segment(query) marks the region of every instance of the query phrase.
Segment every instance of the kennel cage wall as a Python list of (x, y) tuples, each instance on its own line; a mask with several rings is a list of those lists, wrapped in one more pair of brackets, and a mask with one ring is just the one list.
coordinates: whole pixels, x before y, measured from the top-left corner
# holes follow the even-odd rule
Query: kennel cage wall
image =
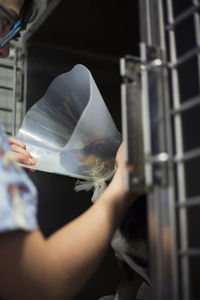
[[(136, 106), (141, 116), (140, 120), (139, 131), (143, 137), (143, 143), (139, 142), (136, 152), (143, 150), (144, 156), (139, 163), (139, 174), (134, 175), (128, 180), (132, 187), (148, 193), (148, 214), (152, 291), (152, 299), (200, 299), (200, 291), (198, 282), (200, 257), (200, 240), (198, 234), (200, 203), (200, 186), (198, 182), (198, 177), (200, 165), (199, 117), (200, 109), (199, 82), (200, 76), (200, 17), (199, 13), (200, 7), (199, 1), (147, 0), (139, 0), (140, 11), (141, 51), (138, 76), (135, 77), (132, 64), (138, 65), (133, 58), (123, 59), (122, 65), (126, 67), (122, 74), (126, 80), (122, 89), (122, 97), (128, 101), (130, 106), (135, 102), (130, 100), (141, 85), (141, 104)], [(131, 123), (130, 109), (124, 112), (125, 119), (124, 130), (128, 137), (135, 128), (135, 124)], [(135, 163), (133, 153), (135, 147), (134, 143), (128, 143), (127, 160)]]

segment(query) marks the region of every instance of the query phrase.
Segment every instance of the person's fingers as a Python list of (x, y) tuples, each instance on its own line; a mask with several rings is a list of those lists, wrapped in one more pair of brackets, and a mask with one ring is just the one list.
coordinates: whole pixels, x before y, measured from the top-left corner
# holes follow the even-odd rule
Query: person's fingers
[(12, 152), (14, 152), (14, 154), (18, 153), (23, 155), (26, 160), (27, 158), (27, 160), (31, 158), (33, 158), (31, 154), (29, 154), (31, 153), (23, 149), (19, 146), (14, 144), (13, 144), (9, 147), (11, 147)]
[(124, 147), (124, 143), (122, 143), (119, 148), (117, 152), (116, 159), (116, 166), (121, 168), (131, 173), (131, 171), (132, 173), (135, 169), (133, 164), (128, 164), (125, 162)]
[(122, 165), (125, 167), (125, 163), (124, 152), (124, 143), (122, 143), (119, 148), (116, 155), (116, 164), (118, 168), (121, 164)]
[(26, 145), (20, 141), (13, 137), (10, 137), (8, 138), (10, 145), (15, 144), (13, 145), (18, 145), (20, 147), (25, 150), (26, 149)]
[(28, 172), (32, 172), (30, 173), (36, 172), (36, 170), (31, 168), (23, 168)]
[(29, 165), (35, 165), (36, 163), (36, 161), (29, 152), (16, 145), (12, 144), (11, 147), (11, 149), (15, 156), (18, 162)]
[(19, 146), (15, 144), (11, 144), (11, 146), (10, 146), (12, 151), (15, 153), (21, 153), (30, 158), (32, 158), (32, 154), (31, 156), (30, 152), (27, 151), (23, 148), (22, 148)]
[[(32, 166), (36, 164), (36, 160), (34, 159), (30, 153), (31, 152), (26, 151), (26, 145), (20, 141), (13, 137), (9, 137), (8, 139), (10, 144), (11, 149), (13, 153), (14, 154), (17, 161), (23, 164), (29, 165)], [(37, 170), (30, 168), (26, 168), (24, 169), (28, 172), (34, 172)]]
[(31, 166), (36, 164), (36, 160), (32, 157), (29, 155), (27, 155), (27, 153), (18, 152), (14, 152), (14, 154), (18, 162), (29, 165), (31, 165)]

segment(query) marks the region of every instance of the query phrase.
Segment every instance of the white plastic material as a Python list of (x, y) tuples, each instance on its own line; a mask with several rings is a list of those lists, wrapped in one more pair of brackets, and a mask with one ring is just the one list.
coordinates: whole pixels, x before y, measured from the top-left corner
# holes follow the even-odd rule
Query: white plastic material
[(43, 171), (66, 175), (98, 183), (109, 179), (113, 174), (115, 163), (115, 156), (118, 148), (121, 141), (121, 137), (104, 102), (89, 70), (82, 65), (76, 65), (71, 71), (60, 75), (54, 79), (43, 98), (36, 103), (27, 113), (25, 117), (21, 128), (16, 137), (26, 144), (28, 150), (37, 161), (35, 169)]

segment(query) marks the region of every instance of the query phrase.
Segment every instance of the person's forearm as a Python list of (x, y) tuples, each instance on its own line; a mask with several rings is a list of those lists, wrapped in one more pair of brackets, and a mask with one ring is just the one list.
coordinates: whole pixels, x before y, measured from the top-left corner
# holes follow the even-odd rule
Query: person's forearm
[[(20, 299), (53, 299), (72, 299), (73, 297), (87, 281), (98, 265), (101, 260), (103, 255), (118, 224), (122, 217), (123, 213), (120, 206), (117, 201), (113, 201), (112, 196), (108, 189), (94, 205), (82, 215), (52, 235), (49, 239), (45, 240), (39, 232), (28, 234), (21, 234), (18, 239), (10, 240), (9, 252), (5, 253), (5, 263), (4, 268), (7, 269), (7, 281), (5, 277), (3, 279), (17, 289), (8, 292), (12, 294), (4, 294), (9, 300), (13, 294), (18, 299), (16, 295), (20, 295)], [(26, 288), (22, 290), (22, 281)], [(6, 266), (6, 261), (9, 261), (10, 266)], [(16, 271), (13, 273), (12, 268)]]
[(102, 195), (101, 199), (81, 216), (51, 236), (47, 241), (47, 251), (50, 252), (53, 258), (54, 270), (54, 278), (53, 280), (56, 284), (55, 289), (57, 294), (62, 294), (61, 291), (63, 292), (63, 299), (66, 295), (70, 298), (86, 283), (99, 264), (102, 258), (114, 232), (122, 217), (122, 211), (118, 211), (122, 208), (117, 205), (113, 205), (112, 196), (108, 190)]
[[(77, 281), (80, 286), (85, 283), (100, 262), (105, 251), (118, 224), (121, 217), (121, 212), (116, 211), (120, 208), (112, 206), (107, 199), (107, 195), (104, 195), (105, 201), (102, 199), (94, 205), (82, 215), (80, 217), (63, 228), (50, 237), (47, 242), (48, 248), (58, 254), (57, 263), (56, 262), (58, 273), (62, 268), (63, 272), (67, 269), (70, 273), (70, 285)], [(115, 217), (118, 213), (119, 217)]]
[(97, 202), (92, 207), (79, 217), (52, 235), (49, 239), (45, 240), (40, 231), (38, 230), (32, 233), (17, 232), (0, 234), (0, 295), (7, 299), (27, 299), (31, 300), (56, 299), (72, 299), (75, 295), (89, 278), (98, 265), (111, 239), (113, 234), (133, 200), (125, 196), (124, 172), (127, 168), (121, 159), (122, 153), (122, 148), (118, 151), (117, 160), (118, 168), (112, 181), (109, 186)]

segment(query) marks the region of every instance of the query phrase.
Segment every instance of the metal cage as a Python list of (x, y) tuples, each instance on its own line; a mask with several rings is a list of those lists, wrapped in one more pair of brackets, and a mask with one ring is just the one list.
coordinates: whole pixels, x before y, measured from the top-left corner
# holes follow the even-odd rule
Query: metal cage
[(200, 225), (200, 186), (199, 182), (200, 166), (200, 89), (200, 5), (198, 0), (185, 1), (169, 0), (140, 0), (141, 56), (141, 96), (142, 110), (144, 166), (145, 181), (144, 188), (148, 193), (149, 238), (151, 253), (151, 275), (153, 291), (152, 299), (200, 299), (199, 277), (200, 273), (200, 237), (198, 229)]
[(148, 196), (148, 221), (150, 252), (150, 268), (152, 287), (152, 299), (156, 300), (191, 299), (200, 299), (200, 236), (199, 232), (200, 222), (200, 186), (199, 182), (200, 166), (200, 66), (200, 4), (198, 0), (139, 0), (140, 24), (141, 35), (140, 60), (127, 56), (121, 60), (121, 73), (124, 79), (122, 87), (123, 129), (126, 140), (126, 158), (128, 163), (134, 163), (136, 167), (136, 173), (128, 176), (127, 188), (137, 192), (146, 192)]

